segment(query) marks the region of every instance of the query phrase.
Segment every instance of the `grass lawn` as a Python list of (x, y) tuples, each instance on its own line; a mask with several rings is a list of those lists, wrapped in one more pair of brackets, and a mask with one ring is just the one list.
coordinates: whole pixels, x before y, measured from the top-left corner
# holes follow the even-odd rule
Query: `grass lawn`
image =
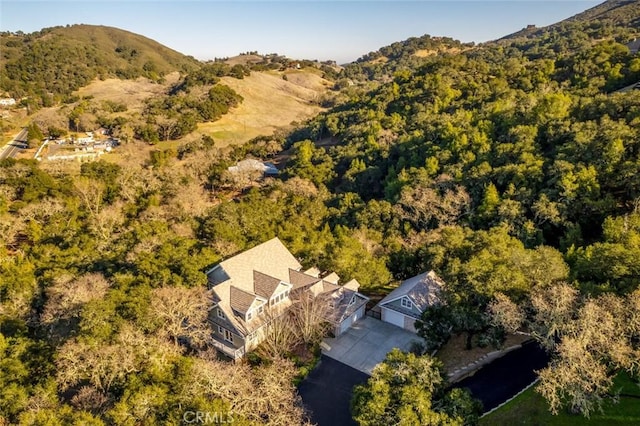
[[(481, 419), (480, 425), (578, 425), (596, 425), (600, 426), (621, 425), (640, 425), (640, 399), (621, 396), (618, 404), (606, 402), (603, 407), (603, 412), (594, 414), (588, 419), (583, 417), (562, 412), (555, 416), (550, 413), (546, 401), (532, 387), (504, 406)], [(640, 396), (640, 387), (630, 379), (626, 373), (620, 373), (614, 380), (614, 392), (622, 388), (621, 393)]]

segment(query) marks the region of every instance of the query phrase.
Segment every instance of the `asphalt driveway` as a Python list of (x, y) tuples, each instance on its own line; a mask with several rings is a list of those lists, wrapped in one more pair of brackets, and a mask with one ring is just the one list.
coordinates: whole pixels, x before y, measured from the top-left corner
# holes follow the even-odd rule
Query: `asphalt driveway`
[(489, 411), (515, 395), (535, 380), (538, 375), (534, 372), (543, 368), (549, 363), (549, 355), (536, 343), (530, 342), (523, 344), (522, 348), (510, 352), (482, 368), (472, 376), (454, 384), (453, 387), (459, 387), (468, 389), (474, 397), (482, 401), (485, 413)]
[(310, 420), (319, 426), (357, 426), (351, 416), (350, 407), (353, 387), (359, 384), (365, 383), (369, 376), (335, 360), (323, 355), (316, 367), (298, 387), (298, 391), (304, 405), (310, 416)]
[(323, 354), (371, 376), (374, 366), (383, 361), (387, 353), (394, 348), (398, 348), (404, 351), (409, 351), (412, 341), (421, 341), (422, 339), (413, 333), (390, 324), (367, 316), (357, 322), (347, 331), (337, 338), (325, 338), (321, 346)]

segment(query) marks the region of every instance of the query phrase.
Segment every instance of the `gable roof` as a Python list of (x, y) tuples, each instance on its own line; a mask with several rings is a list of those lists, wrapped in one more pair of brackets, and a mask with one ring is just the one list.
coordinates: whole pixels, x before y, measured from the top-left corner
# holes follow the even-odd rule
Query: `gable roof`
[(255, 300), (256, 299), (256, 295), (245, 291), (234, 286), (230, 286), (230, 305), (232, 309), (241, 314), (245, 315)]
[[(214, 296), (214, 300), (227, 317), (223, 324), (242, 335), (245, 335), (261, 325), (259, 321), (244, 321), (244, 316), (256, 301), (266, 302), (274, 293), (282, 281), (288, 287), (289, 269), (300, 269), (301, 265), (282, 243), (278, 238), (274, 238), (237, 255), (223, 261), (207, 272), (209, 283)], [(219, 323), (221, 319), (214, 317), (212, 321)]]
[(338, 324), (368, 302), (369, 298), (353, 290), (339, 286), (332, 291), (333, 292), (322, 295), (333, 301), (333, 306), (328, 315), (327, 319), (334, 324)]
[(289, 269), (289, 282), (293, 285), (293, 289), (296, 290), (300, 288), (312, 285), (316, 283), (321, 280), (321, 279), (308, 274), (306, 272), (302, 272), (291, 269)]
[(253, 291), (253, 272), (257, 271), (269, 276), (286, 282), (289, 278), (289, 269), (299, 270), (302, 266), (297, 260), (287, 249), (278, 238), (274, 238), (221, 262), (213, 269), (221, 268), (233, 283), (234, 285), (247, 291)]
[(262, 273), (254, 270), (253, 273), (254, 293), (268, 300), (271, 297), (278, 286), (280, 284), (281, 280)]
[(399, 299), (405, 296), (409, 298), (414, 305), (422, 312), (428, 307), (442, 302), (440, 295), (445, 283), (432, 270), (416, 276), (404, 281), (395, 289), (379, 302), (379, 307)]

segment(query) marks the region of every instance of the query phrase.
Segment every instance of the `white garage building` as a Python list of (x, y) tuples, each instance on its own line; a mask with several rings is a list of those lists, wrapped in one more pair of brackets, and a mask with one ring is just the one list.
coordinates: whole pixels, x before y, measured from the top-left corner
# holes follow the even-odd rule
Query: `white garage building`
[(445, 283), (436, 275), (434, 271), (429, 271), (404, 281), (388, 295), (378, 303), (381, 313), (381, 320), (416, 333), (415, 321), (419, 319), (424, 311), (430, 306), (441, 303), (440, 293)]

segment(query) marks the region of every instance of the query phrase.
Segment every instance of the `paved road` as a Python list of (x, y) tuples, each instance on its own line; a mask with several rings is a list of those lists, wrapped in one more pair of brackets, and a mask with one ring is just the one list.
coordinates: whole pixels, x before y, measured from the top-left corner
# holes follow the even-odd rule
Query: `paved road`
[(351, 419), (350, 404), (353, 386), (363, 383), (370, 377), (368, 375), (322, 354), (318, 365), (299, 386), (298, 390), (305, 406), (310, 413), (311, 421), (319, 426), (354, 426), (357, 424)]
[(456, 383), (454, 387), (467, 388), (474, 397), (482, 401), (485, 413), (515, 395), (535, 380), (536, 376), (535, 371), (543, 368), (549, 363), (549, 357), (545, 351), (535, 343), (525, 343), (522, 348), (515, 350), (496, 360), (481, 369), (474, 375)]
[(0, 150), (0, 160), (7, 158), (13, 158), (20, 151), (26, 146), (27, 140), (27, 129), (23, 129), (14, 137), (12, 141), (8, 143), (5, 147)]

